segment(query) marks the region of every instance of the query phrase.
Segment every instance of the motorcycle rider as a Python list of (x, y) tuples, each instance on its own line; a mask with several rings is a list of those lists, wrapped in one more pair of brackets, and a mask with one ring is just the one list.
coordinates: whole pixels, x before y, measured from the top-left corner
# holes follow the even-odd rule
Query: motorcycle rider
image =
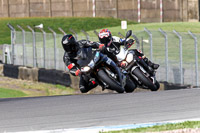
[[(84, 52), (83, 53), (82, 48), (88, 48), (90, 47), (95, 48), (99, 48), (99, 44), (97, 42), (93, 42), (85, 40), (76, 41), (74, 37), (70, 34), (63, 36), (62, 41), (62, 45), (65, 51), (63, 58), (63, 60), (65, 64), (68, 68), (70, 73), (74, 76), (80, 76), (80, 80), (79, 85), (80, 90), (82, 93), (86, 93), (97, 86), (98, 85), (94, 82), (96, 81), (91, 81), (85, 76), (81, 74), (80, 66), (77, 64), (78, 58), (82, 53), (83, 56)], [(87, 59), (87, 56), (86, 57)]]
[[(100, 43), (103, 43), (99, 46), (102, 52), (102, 53), (106, 54), (113, 60), (121, 67), (126, 67), (127, 64), (124, 62), (118, 62), (116, 55), (117, 54), (116, 51), (119, 51), (121, 45), (124, 45), (124, 40), (120, 39), (119, 37), (113, 36), (112, 36), (111, 32), (107, 29), (101, 29), (98, 35)], [(151, 67), (155, 70), (156, 69), (158, 69), (159, 65), (151, 62), (142, 52), (136, 49), (131, 49), (133, 50), (135, 55), (139, 57), (140, 61), (143, 65), (147, 65)], [(125, 44), (125, 45), (127, 49), (129, 48), (134, 44), (134, 40), (132, 39), (128, 39)]]

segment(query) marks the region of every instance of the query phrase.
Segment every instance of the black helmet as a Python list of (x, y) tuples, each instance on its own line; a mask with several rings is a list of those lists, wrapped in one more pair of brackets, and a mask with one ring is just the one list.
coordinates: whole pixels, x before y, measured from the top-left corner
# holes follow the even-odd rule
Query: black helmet
[(61, 42), (63, 47), (66, 52), (75, 52), (76, 50), (76, 42), (74, 37), (70, 34), (67, 35), (66, 35), (62, 38), (62, 42)]

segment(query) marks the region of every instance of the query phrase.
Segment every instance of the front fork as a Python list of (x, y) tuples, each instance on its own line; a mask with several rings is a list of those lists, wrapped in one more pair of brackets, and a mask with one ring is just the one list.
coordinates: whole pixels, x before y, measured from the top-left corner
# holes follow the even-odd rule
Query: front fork
[(122, 73), (120, 69), (114, 62), (115, 61), (112, 61), (109, 57), (105, 56), (104, 55), (103, 60), (104, 62), (113, 68), (115, 72), (118, 76), (118, 78), (123, 89), (126, 84), (126, 76)]

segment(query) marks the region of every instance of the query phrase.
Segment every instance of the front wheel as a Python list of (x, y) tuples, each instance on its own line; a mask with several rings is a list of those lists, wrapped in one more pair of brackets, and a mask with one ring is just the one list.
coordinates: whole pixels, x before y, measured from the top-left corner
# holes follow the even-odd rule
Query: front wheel
[(149, 78), (145, 76), (143, 72), (138, 68), (135, 68), (132, 72), (132, 74), (136, 76), (138, 79), (138, 80), (142, 82), (142, 84), (152, 91), (154, 91), (159, 90), (157, 88)]
[(158, 81), (156, 81), (154, 85), (156, 86), (156, 89), (154, 90), (151, 91), (157, 91), (160, 87), (160, 85)]
[(124, 89), (117, 83), (118, 82), (114, 80), (108, 76), (108, 75), (104, 70), (100, 69), (97, 74), (100, 79), (101, 80), (107, 84), (111, 90), (114, 90), (118, 92), (119, 93), (123, 93), (124, 91)]

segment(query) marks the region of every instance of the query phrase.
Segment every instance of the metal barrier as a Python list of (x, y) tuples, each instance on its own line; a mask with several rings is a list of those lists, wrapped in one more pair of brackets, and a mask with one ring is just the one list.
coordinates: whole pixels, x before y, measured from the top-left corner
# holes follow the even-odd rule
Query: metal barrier
[(52, 32), (54, 41), (54, 68), (57, 69), (57, 59), (56, 54), (57, 56), (56, 52), (57, 52), (56, 39), (56, 33), (52, 28), (48, 27), (48, 29)]
[(140, 42), (138, 38), (135, 34), (132, 33), (132, 37), (135, 39), (137, 47), (137, 49), (140, 49)]
[(98, 38), (98, 33), (95, 29), (94, 32), (94, 33)]
[(29, 26), (26, 27), (32, 32), (33, 40), (33, 48), (32, 46), (33, 50), (33, 67), (36, 67), (36, 58), (37, 60), (36, 55), (36, 44), (35, 31)]
[(80, 31), (83, 32), (83, 33), (86, 37), (87, 40), (91, 39), (89, 38), (89, 34), (83, 30)]
[(62, 35), (66, 35), (66, 33), (63, 29), (59, 27), (58, 30), (62, 33), (64, 34)]
[(197, 37), (190, 31), (188, 31), (188, 32), (194, 40), (195, 54), (195, 74), (196, 82), (196, 86), (199, 86), (199, 78), (198, 74), (199, 76), (198, 67), (198, 48)]
[(42, 32), (43, 36), (43, 68), (46, 68), (46, 32), (42, 29), (39, 30)]
[(14, 64), (15, 58), (15, 54), (14, 56), (15, 51), (15, 47), (13, 46), (15, 46), (16, 32), (15, 28), (10, 24), (8, 22), (7, 26), (10, 28), (11, 32), (11, 50), (12, 48), (11, 57), (11, 63)]
[(146, 28), (144, 28), (144, 31), (149, 35), (150, 49), (150, 60), (154, 61), (153, 60), (153, 50), (152, 37), (152, 33)]
[(125, 37), (122, 33), (118, 32), (118, 34), (121, 38), (125, 38)]
[(159, 30), (163, 35), (165, 38), (165, 63), (166, 67), (165, 65), (166, 80), (168, 82), (169, 81), (169, 77), (168, 68), (169, 67), (168, 62), (168, 38), (166, 32), (165, 32), (160, 28)]
[[(183, 84), (190, 84), (195, 86), (199, 86), (199, 78), (198, 74), (200, 69), (198, 63), (199, 63), (198, 58), (198, 43), (200, 38), (200, 34), (195, 34), (188, 31), (188, 33), (179, 33), (174, 30), (173, 32), (166, 32), (161, 29), (157, 30), (148, 30), (146, 27), (143, 31), (133, 32), (132, 36), (136, 41), (136, 45), (134, 45), (130, 48), (137, 49), (142, 49), (146, 56), (152, 60), (153, 58), (153, 62), (160, 64), (160, 67), (157, 72), (157, 79), (160, 81), (166, 81), (170, 83)], [(63, 29), (59, 28), (60, 34), (57, 34), (53, 29), (49, 28), (50, 33), (46, 33), (43, 29), (40, 29), (41, 32), (35, 32), (29, 25), (28, 28), (31, 31), (25, 31), (20, 25), (16, 26), (21, 30), (17, 31), (12, 25), (7, 24), (11, 31), (11, 46), (12, 47), (5, 45), (4, 51), (11, 51), (11, 62), (6, 62), (11, 64), (20, 65), (44, 68), (50, 69), (65, 70), (66, 68), (63, 62), (63, 57), (64, 51), (60, 42), (62, 38), (66, 33)], [(84, 31), (87, 39), (89, 39), (92, 41), (98, 41), (98, 32), (93, 32), (89, 34)], [(75, 36), (78, 40), (78, 34), (73, 29), (69, 29)], [(120, 34), (123, 39), (124, 35)], [(80, 38), (86, 38), (81, 36), (80, 36)]]
[(173, 30), (173, 31), (177, 36), (179, 39), (179, 51), (180, 65), (180, 84), (183, 84), (183, 67), (182, 63), (183, 65), (182, 58), (182, 37), (177, 31)]
[(27, 65), (25, 63), (26, 57), (25, 53), (26, 49), (25, 51), (26, 46), (25, 45), (25, 30), (19, 25), (16, 26), (22, 31), (22, 36), (23, 50), (23, 66)]
[(75, 35), (75, 39), (78, 40), (78, 36), (77, 32), (75, 32), (72, 28), (68, 29)]

